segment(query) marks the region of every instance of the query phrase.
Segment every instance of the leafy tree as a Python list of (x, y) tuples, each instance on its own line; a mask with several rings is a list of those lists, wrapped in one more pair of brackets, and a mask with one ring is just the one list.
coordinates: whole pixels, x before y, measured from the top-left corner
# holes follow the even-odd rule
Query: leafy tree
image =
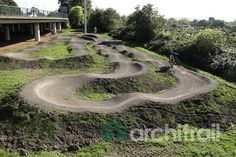
[(196, 38), (193, 42), (193, 44), (197, 47), (197, 51), (200, 53), (205, 54), (209, 54), (213, 55), (214, 54), (219, 50), (225, 45), (226, 39), (224, 32), (218, 29), (206, 29), (204, 30), (199, 32), (199, 33)]
[(200, 20), (197, 25), (199, 27), (207, 27), (209, 24), (207, 20)]
[(91, 13), (89, 21), (89, 29), (92, 30), (93, 30), (94, 27), (97, 27), (98, 32), (109, 32), (118, 29), (120, 26), (122, 21), (120, 15), (116, 12), (117, 11), (111, 8), (109, 8), (105, 10), (101, 9), (96, 9)]
[(182, 54), (181, 55), (182, 59), (190, 63), (195, 66), (208, 70), (212, 68), (210, 66), (214, 61), (215, 56), (220, 55), (222, 52), (222, 48), (225, 46), (226, 42), (226, 37), (225, 33), (218, 29), (207, 29), (200, 31), (196, 36), (189, 44), (184, 50)]
[(0, 0), (0, 4), (4, 5), (17, 6), (16, 2), (13, 0)]
[(176, 19), (172, 18), (170, 18), (169, 20), (168, 18), (167, 25), (170, 27), (177, 28), (178, 22)]
[(198, 20), (194, 19), (196, 20), (194, 20), (191, 22), (191, 26), (196, 27), (198, 24)]
[(222, 28), (226, 27), (225, 21), (221, 20), (214, 20), (212, 26), (212, 27), (217, 28)]
[(84, 18), (83, 11), (82, 7), (80, 6), (74, 6), (76, 7), (72, 7), (70, 12), (69, 14), (69, 18), (70, 24), (72, 28), (80, 28), (82, 26)]
[[(164, 18), (161, 16), (159, 14), (157, 10), (152, 7), (154, 6), (150, 4), (146, 4), (141, 10), (140, 7), (136, 7), (136, 11), (128, 17), (127, 24), (124, 30), (121, 30), (120, 33), (120, 38), (127, 40), (130, 40), (142, 43), (148, 42), (152, 40), (157, 34), (159, 31), (163, 29), (165, 22)], [(119, 36), (117, 36), (118, 37), (119, 39)]]
[(190, 23), (190, 21), (188, 19), (184, 18), (183, 18), (179, 20), (179, 24), (182, 25), (189, 25)]
[[(61, 6), (64, 6), (68, 8), (68, 14), (70, 12), (71, 8), (79, 5), (79, 6), (83, 7), (83, 1), (85, 0), (59, 0), (59, 1), (61, 4)], [(92, 10), (92, 5), (91, 0), (87, 0), (87, 8), (88, 14), (89, 16)]]

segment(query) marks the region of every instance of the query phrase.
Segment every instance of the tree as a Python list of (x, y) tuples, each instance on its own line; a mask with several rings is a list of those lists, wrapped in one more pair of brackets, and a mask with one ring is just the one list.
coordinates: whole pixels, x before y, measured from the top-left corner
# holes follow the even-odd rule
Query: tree
[(83, 11), (82, 7), (80, 6), (74, 6), (76, 7), (72, 7), (69, 14), (69, 21), (72, 28), (81, 28), (81, 27), (83, 23), (84, 18)]
[(184, 18), (183, 18), (179, 20), (179, 24), (182, 25), (190, 25), (190, 21), (188, 19)]
[(151, 41), (164, 26), (165, 22), (164, 18), (158, 14), (160, 13), (155, 9), (154, 10), (153, 5), (149, 4), (146, 4), (141, 10), (140, 7), (136, 7), (136, 11), (128, 17), (127, 24), (127, 32), (130, 36), (130, 40), (134, 40), (137, 42), (147, 42)]
[[(68, 13), (69, 13), (72, 7), (79, 6), (83, 7), (83, 1), (85, 0), (59, 0), (59, 1), (61, 4), (61, 6), (69, 8), (68, 9)], [(92, 5), (91, 0), (87, 0), (87, 11), (89, 16), (92, 10)]]
[(203, 54), (204, 55), (209, 55), (207, 54), (213, 55), (219, 51), (217, 50), (219, 50), (224, 46), (226, 42), (226, 38), (224, 32), (218, 29), (206, 29), (198, 33), (196, 38), (193, 42), (193, 43), (197, 48), (198, 52)]
[(207, 29), (200, 31), (196, 36), (194, 40), (188, 45), (190, 46), (186, 48), (181, 56), (185, 61), (190, 63), (198, 67), (203, 68), (207, 70), (211, 68), (210, 65), (212, 64), (215, 57), (216, 56), (221, 54), (222, 52), (222, 48), (225, 46), (226, 42), (226, 37), (225, 33), (218, 29)]
[(197, 26), (202, 27), (207, 27), (209, 24), (207, 20), (200, 20), (197, 25)]
[(90, 31), (93, 30), (94, 27), (97, 27), (98, 32), (110, 32), (119, 28), (121, 24), (121, 18), (117, 11), (111, 8), (109, 8), (105, 10), (101, 9), (95, 9), (91, 14), (89, 20), (89, 27)]
[(167, 25), (170, 27), (177, 28), (178, 22), (176, 19), (172, 18), (170, 18), (169, 20), (168, 18)]
[(198, 25), (198, 21), (199, 20), (195, 19), (191, 22), (191, 26), (196, 27)]
[(3, 5), (16, 6), (17, 6), (16, 2), (13, 0), (0, 0), (0, 4)]

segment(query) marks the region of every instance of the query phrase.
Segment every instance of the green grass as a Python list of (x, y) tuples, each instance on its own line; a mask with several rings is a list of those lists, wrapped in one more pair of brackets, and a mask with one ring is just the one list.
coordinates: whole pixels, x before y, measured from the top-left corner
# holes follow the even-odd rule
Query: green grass
[(164, 60), (164, 61), (169, 59), (165, 56), (159, 54), (155, 52), (149, 50), (142, 47), (135, 47), (136, 50), (137, 48), (137, 50), (148, 54), (152, 56), (157, 59)]
[[(172, 136), (168, 136), (170, 140), (161, 140), (165, 138), (162, 136), (157, 139), (148, 141), (147, 144), (160, 148), (160, 152), (164, 152), (169, 153), (175, 156), (184, 156), (188, 157), (197, 156), (201, 157), (208, 156), (221, 157), (236, 156), (236, 127), (228, 128), (229, 124), (229, 122), (222, 122), (218, 119), (222, 117), (223, 116), (230, 121), (235, 121), (236, 117), (235, 107), (234, 106), (236, 102), (236, 85), (228, 82), (218, 77), (203, 71), (197, 70), (199, 74), (215, 79), (219, 82), (219, 87), (213, 91), (205, 95), (200, 96), (193, 98), (193, 100), (184, 104), (184, 103), (179, 104), (179, 106), (184, 105), (184, 113), (192, 114), (197, 116), (193, 116), (190, 123), (199, 123), (203, 125), (207, 122), (214, 122), (214, 119), (217, 119), (221, 125), (221, 129), (227, 128), (230, 130), (226, 131), (221, 130), (221, 135), (219, 141), (209, 141), (205, 142), (197, 141), (177, 142), (173, 141)], [(211, 118), (206, 118), (208, 117), (203, 118), (206, 114), (211, 114), (215, 116)], [(198, 115), (200, 113), (206, 113), (203, 115)]]
[(64, 36), (73, 36), (80, 31), (76, 30), (77, 29), (65, 29), (63, 33), (61, 34)]
[[(59, 152), (53, 151), (55, 152), (46, 152), (46, 151), (38, 153), (31, 153), (26, 157), (103, 157), (109, 152), (111, 148), (111, 144), (106, 142), (98, 142), (100, 143), (92, 144), (90, 145), (84, 148), (83, 148), (77, 152), (73, 154), (63, 154)], [(20, 157), (19, 153), (15, 151), (13, 152), (2, 150), (0, 150), (0, 157)]]
[(117, 96), (117, 95), (110, 93), (96, 93), (82, 94), (80, 92), (78, 93), (77, 91), (76, 96), (83, 99), (92, 100), (96, 100), (94, 101), (99, 100), (105, 100), (113, 98)]
[[(68, 157), (67, 155), (57, 152), (40, 152), (42, 153), (33, 154), (35, 153), (31, 153), (26, 157)], [(0, 156), (3, 157), (21, 157), (18, 152), (13, 152), (2, 150), (0, 150)]]
[[(195, 140), (192, 140), (191, 135), (191, 133), (186, 133), (187, 135), (185, 138), (184, 135), (185, 134), (181, 129), (180, 132), (179, 137), (182, 139), (187, 138), (183, 141), (174, 141), (174, 139), (172, 135), (161, 136), (155, 139), (149, 140), (145, 143), (151, 146), (158, 147), (163, 151), (167, 153), (171, 153), (176, 156), (180, 156), (191, 157), (195, 156), (198, 157), (212, 156), (217, 157), (232, 157), (236, 156), (236, 128), (231, 128), (230, 130), (225, 132), (221, 132), (220, 135), (219, 139), (215, 141), (213, 140), (201, 141), (197, 140), (196, 135), (193, 136)], [(205, 133), (210, 131), (212, 130), (204, 129)], [(198, 130), (200, 129), (194, 128), (191, 129)]]
[(0, 71), (0, 99), (1, 99), (7, 96), (15, 93), (19, 91), (17, 90), (23, 85), (33, 80), (34, 79), (47, 76), (61, 74), (75, 74), (82, 73), (83, 71), (79, 69), (78, 70), (74, 69), (32, 69), (17, 69), (19, 70)]
[(25, 70), (20, 70), (4, 71), (0, 71), (0, 99), (12, 93), (18, 92), (17, 91), (17, 89), (22, 85), (35, 78), (39, 77), (43, 75), (43, 71), (41, 70), (33, 70), (27, 69), (29, 70), (23, 69)]
[(139, 76), (131, 78), (127, 78), (115, 80), (106, 80), (108, 79), (101, 80), (97, 80), (88, 84), (84, 85), (83, 88), (79, 89), (76, 94), (79, 98), (81, 98), (91, 100), (103, 100), (113, 98), (122, 95), (122, 94), (139, 92), (142, 93), (157, 93), (177, 85), (178, 81), (173, 77), (169, 75), (159, 72), (159, 69), (150, 64), (147, 63), (150, 68), (148, 73), (143, 75), (144, 76)]
[(38, 69), (24, 69), (12, 70), (0, 71), (0, 99), (1, 99), (11, 94), (18, 92), (18, 89), (23, 85), (37, 78), (46, 76), (50, 75), (63, 74), (74, 74), (92, 72), (103, 73), (107, 73), (112, 72), (113, 68), (113, 67), (108, 61), (105, 57), (98, 55), (91, 45), (87, 45), (88, 49), (89, 49), (94, 61), (94, 63), (91, 63), (91, 66), (87, 68), (79, 69), (62, 69), (48, 68), (45, 66), (47, 68)]
[(87, 48), (90, 54), (93, 58), (94, 62), (95, 63), (91, 65), (89, 71), (86, 72), (91, 72), (95, 73), (93, 72), (105, 73), (109, 73), (113, 72), (114, 68), (114, 65), (110, 63), (108, 59), (101, 55), (97, 54), (97, 50), (94, 48), (92, 44), (86, 44), (86, 48)]
[(110, 151), (111, 147), (111, 145), (109, 143), (105, 142), (99, 142), (101, 143), (93, 144), (87, 147), (80, 150), (76, 155), (76, 157), (104, 157), (107, 153), (108, 152)]
[(34, 58), (35, 57), (37, 58), (48, 57), (54, 59), (58, 59), (67, 57), (74, 56), (74, 54), (71, 50), (70, 46), (66, 43), (62, 42), (63, 43), (57, 43), (51, 46), (50, 46), (47, 48), (37, 51), (32, 54)]

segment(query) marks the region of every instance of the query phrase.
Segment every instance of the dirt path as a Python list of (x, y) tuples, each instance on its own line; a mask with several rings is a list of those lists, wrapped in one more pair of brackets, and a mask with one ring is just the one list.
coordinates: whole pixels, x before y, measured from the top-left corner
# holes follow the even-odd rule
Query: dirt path
[[(175, 73), (175, 77), (179, 79), (180, 85), (165, 92), (158, 94), (132, 93), (119, 96), (115, 98), (103, 101), (91, 101), (80, 99), (75, 96), (76, 91), (85, 84), (99, 78), (108, 79), (115, 79), (126, 78), (134, 76), (142, 75), (148, 72), (148, 67), (144, 64), (140, 62), (135, 62), (127, 60), (124, 56), (117, 51), (99, 44), (102, 40), (96, 38), (97, 42), (94, 42), (95, 47), (102, 55), (107, 56), (112, 63), (116, 63), (117, 66), (114, 73), (108, 74), (93, 74), (71, 75), (63, 75), (51, 76), (35, 80), (23, 87), (20, 96), (25, 99), (29, 103), (48, 109), (76, 112), (83, 112), (87, 111), (96, 112), (118, 112), (145, 101), (149, 101), (165, 103), (176, 103), (203, 93), (207, 93), (215, 89), (219, 85), (216, 81), (199, 75), (196, 73), (181, 67), (174, 67)], [(135, 57), (138, 61), (147, 61), (159, 67), (168, 64), (158, 60), (147, 54), (138, 52), (130, 47), (124, 46), (117, 46), (117, 50), (126, 50), (130, 53), (133, 53)], [(83, 44), (86, 43), (82, 39), (74, 38), (70, 40), (72, 48), (77, 51), (79, 55), (84, 55), (88, 54), (88, 50), (85, 49)]]

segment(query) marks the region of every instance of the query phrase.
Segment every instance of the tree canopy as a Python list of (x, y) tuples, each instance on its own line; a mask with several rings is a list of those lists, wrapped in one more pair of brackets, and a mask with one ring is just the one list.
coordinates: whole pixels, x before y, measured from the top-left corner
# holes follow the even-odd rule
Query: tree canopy
[(69, 14), (69, 19), (71, 27), (75, 29), (76, 27), (77, 29), (80, 28), (82, 26), (84, 18), (83, 11), (82, 7), (80, 6), (74, 6), (76, 7), (72, 7)]
[(130, 40), (142, 43), (147, 42), (148, 42), (154, 38), (163, 27), (165, 23), (165, 21), (164, 19), (155, 8), (150, 4), (146, 4), (142, 9), (138, 6), (137, 8), (136, 6), (136, 11), (129, 16), (127, 20), (125, 28), (115, 35), (116, 36), (121, 39)]
[[(64, 6), (68, 8), (68, 12), (70, 12), (71, 8), (76, 6), (80, 6), (83, 7), (83, 1), (85, 0), (59, 0), (59, 1), (61, 4), (61, 6)], [(91, 0), (87, 0), (87, 8), (88, 14), (89, 16), (92, 10), (92, 5)]]
[(17, 6), (16, 2), (13, 0), (0, 0), (0, 4), (3, 5)]
[(118, 29), (121, 23), (121, 19), (120, 15), (116, 12), (117, 11), (111, 8), (109, 8), (105, 10), (101, 9), (95, 9), (91, 14), (89, 20), (89, 26), (90, 30), (93, 30), (94, 27), (97, 27), (98, 32), (109, 32)]

